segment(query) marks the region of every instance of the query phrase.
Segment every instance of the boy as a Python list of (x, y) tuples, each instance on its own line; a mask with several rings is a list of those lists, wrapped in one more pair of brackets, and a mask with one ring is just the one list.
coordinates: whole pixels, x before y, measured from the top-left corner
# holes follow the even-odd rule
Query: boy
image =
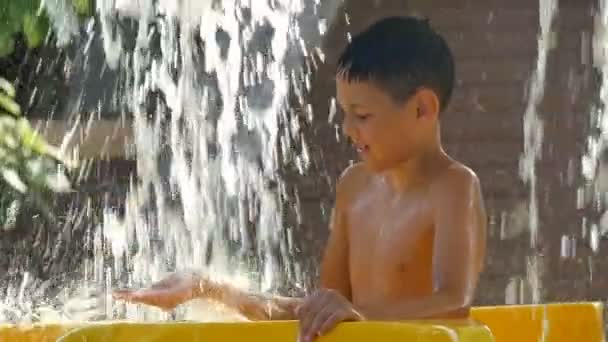
[(467, 318), (485, 258), (486, 219), (479, 181), (471, 170), (449, 157), (443, 150), (440, 139), (440, 114), (448, 103), (454, 85), (454, 61), (447, 44), (430, 26), (426, 20), (408, 17), (391, 17), (380, 21), (353, 38), (339, 60), (336, 80), (338, 100), (344, 111), (344, 132), (351, 139), (361, 156), (362, 162), (347, 169), (338, 183), (330, 236), (321, 266), (321, 290), (305, 298), (268, 297), (249, 293), (196, 276), (174, 275), (144, 290), (116, 292), (115, 297), (169, 309), (193, 298), (202, 297), (219, 301), (238, 310), (251, 320), (300, 319), (300, 337), (306, 340), (325, 333), (343, 321)]

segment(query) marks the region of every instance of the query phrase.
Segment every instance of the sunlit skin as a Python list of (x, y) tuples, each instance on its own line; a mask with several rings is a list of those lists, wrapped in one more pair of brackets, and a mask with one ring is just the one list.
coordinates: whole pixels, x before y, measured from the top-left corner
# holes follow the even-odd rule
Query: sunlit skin
[(116, 292), (116, 297), (130, 301), (154, 305), (168, 310), (192, 298), (203, 297), (218, 300), (236, 309), (251, 320), (273, 320), (296, 319), (300, 321), (301, 340), (310, 340), (329, 331), (342, 321), (454, 318), (467, 318), (484, 261), (486, 244), (486, 217), (478, 178), (470, 169), (449, 157), (441, 147), (439, 121), (440, 103), (434, 91), (422, 88), (404, 101), (396, 101), (373, 82), (349, 82), (337, 76), (337, 97), (344, 113), (344, 131), (361, 155), (361, 162), (347, 169), (340, 178), (330, 228), (331, 232), (321, 265), (320, 291), (304, 298), (271, 297), (247, 293), (224, 284), (215, 283), (200, 276), (174, 275), (148, 289)]

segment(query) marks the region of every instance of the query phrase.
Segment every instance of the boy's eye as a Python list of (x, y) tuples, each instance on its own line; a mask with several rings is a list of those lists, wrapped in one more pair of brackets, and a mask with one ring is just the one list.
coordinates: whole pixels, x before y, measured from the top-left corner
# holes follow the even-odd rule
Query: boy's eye
[(369, 114), (365, 114), (361, 115), (356, 115), (356, 118), (361, 121), (364, 121), (368, 119), (371, 115)]

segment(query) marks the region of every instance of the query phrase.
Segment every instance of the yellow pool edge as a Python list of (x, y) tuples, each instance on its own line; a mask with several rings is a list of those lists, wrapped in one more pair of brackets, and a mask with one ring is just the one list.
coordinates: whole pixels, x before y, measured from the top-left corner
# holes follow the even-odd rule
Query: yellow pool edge
[(534, 342), (538, 341), (551, 342), (605, 342), (604, 304), (600, 302), (563, 302), (561, 303), (553, 303), (533, 305), (509, 305), (489, 307), (478, 307), (472, 310), (471, 316), (489, 327), (494, 335), (497, 342), (518, 341), (527, 341)]
[[(96, 341), (115, 341), (124, 342), (136, 340), (146, 341), (142, 336), (154, 336), (154, 340), (189, 340), (222, 341), (233, 341), (245, 338), (251, 342), (297, 341), (298, 321), (275, 321), (273, 322), (200, 323), (190, 322), (168, 323), (159, 324), (131, 323), (116, 324), (109, 327), (91, 326), (69, 332), (61, 341), (65, 342)], [(319, 338), (317, 342), (360, 342), (377, 341), (381, 342), (401, 340), (407, 341), (436, 342), (449, 342), (457, 340), (463, 342), (492, 342), (493, 338), (486, 327), (472, 321), (468, 324), (447, 322), (434, 323), (426, 322), (379, 322), (367, 321), (361, 322), (342, 323), (326, 336)]]
[[(493, 333), (496, 342), (518, 341), (523, 342), (536, 342), (543, 338), (545, 342), (569, 342), (573, 341), (596, 342), (605, 342), (603, 315), (604, 304), (600, 302), (577, 302), (573, 303), (554, 303), (535, 305), (512, 305), (476, 307), (472, 309), (471, 320), (390, 322), (383, 323), (399, 324), (403, 325), (414, 324), (444, 326), (451, 329), (457, 328), (459, 335), (468, 336), (480, 331), (479, 326), (484, 325)], [(141, 324), (140, 322), (123, 321), (81, 322), (57, 322), (41, 324), (26, 324), (16, 325), (0, 324), (0, 341), (22, 342), (47, 341), (55, 341), (61, 336), (77, 328), (106, 325), (127, 324)], [(216, 325), (252, 324), (262, 326), (274, 325), (276, 327), (288, 325), (293, 329), (298, 323), (294, 321), (284, 321), (282, 322), (265, 322), (237, 323), (233, 322), (203, 323), (207, 326)], [(547, 328), (543, 325), (548, 322)], [(479, 324), (471, 323), (473, 320)]]
[[(174, 331), (180, 336), (178, 331), (189, 330), (196, 330), (205, 331), (205, 335), (210, 341), (221, 340), (226, 340), (225, 334), (230, 331), (239, 331), (247, 335), (248, 339), (253, 342), (261, 342), (265, 340), (262, 336), (282, 337), (276, 340), (294, 337), (297, 331), (298, 321), (248, 322), (219, 322), (207, 323), (185, 322), (146, 323), (127, 321), (103, 321), (103, 322), (55, 324), (7, 325), (0, 325), (0, 341), (23, 342), (43, 341), (47, 342), (56, 341), (67, 335), (79, 335), (81, 330), (86, 335), (99, 336), (107, 334), (107, 330), (124, 331), (117, 335), (124, 335), (125, 330), (138, 331), (155, 330), (154, 334)], [(363, 337), (372, 333), (378, 335), (396, 333), (412, 334), (416, 332), (433, 331), (441, 333), (435, 337), (429, 337), (428, 342), (444, 341), (445, 337), (439, 335), (454, 334), (462, 342), (491, 342), (489, 330), (481, 324), (471, 321), (413, 321), (409, 322), (383, 322), (343, 323), (335, 331), (336, 335), (330, 340), (340, 342), (345, 341), (358, 342), (352, 338)], [(111, 325), (110, 329), (98, 329), (105, 325)]]

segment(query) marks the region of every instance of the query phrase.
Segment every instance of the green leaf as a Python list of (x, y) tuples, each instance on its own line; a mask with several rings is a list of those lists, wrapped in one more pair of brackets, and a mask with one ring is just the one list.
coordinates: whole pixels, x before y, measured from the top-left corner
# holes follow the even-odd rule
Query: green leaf
[(25, 14), (34, 13), (37, 11), (40, 6), (40, 0), (8, 0), (9, 4), (9, 11), (11, 15), (16, 16), (23, 17)]
[(19, 146), (19, 142), (17, 138), (14, 134), (9, 134), (2, 137), (2, 144), (7, 148), (12, 150), (16, 150)]
[(0, 35), (6, 35), (8, 36), (13, 34), (16, 32), (13, 29), (12, 23), (9, 23), (10, 18), (5, 17), (5, 13), (2, 12), (2, 9), (0, 9)]
[(13, 131), (17, 124), (16, 119), (14, 116), (4, 115), (0, 115), (0, 137), (1, 137), (9, 132)]
[(81, 16), (91, 16), (92, 14), (93, 5), (93, 1), (91, 0), (72, 0), (72, 3), (77, 14)]
[(44, 155), (47, 153), (47, 144), (45, 140), (30, 126), (29, 122), (25, 119), (20, 119), (17, 123), (16, 131), (23, 146), (30, 149), (36, 153)]
[(0, 78), (0, 90), (3, 90), (9, 97), (14, 98), (15, 98), (16, 94), (15, 88), (14, 87), (10, 82), (5, 79), (1, 77)]
[(50, 28), (49, 20), (45, 13), (41, 13), (40, 15), (32, 14), (26, 14), (24, 18), (23, 25), (23, 29), (27, 42), (28, 48), (35, 48), (41, 45), (41, 44), (45, 39), (47, 35)]
[(15, 43), (14, 38), (12, 34), (13, 31), (4, 31), (6, 32), (0, 31), (0, 57), (4, 57), (9, 55), (13, 53), (15, 47)]
[[(19, 116), (21, 109), (14, 100), (16, 91), (12, 84), (0, 76), (0, 229), (14, 226), (16, 214), (24, 203), (29, 203), (50, 222), (54, 221), (52, 205), (52, 193), (71, 191), (71, 185), (67, 172), (71, 167), (63, 160), (60, 151), (50, 145), (46, 141), (30, 124), (26, 118)], [(24, 29), (35, 33), (42, 17), (38, 17), (29, 13), (24, 18)], [(36, 37), (28, 37), (28, 44), (36, 42)], [(0, 31), (0, 38), (5, 38), (10, 36)], [(6, 5), (0, 3), (0, 9)]]
[(23, 181), (15, 169), (9, 168), (5, 168), (3, 167), (0, 171), (0, 173), (8, 185), (12, 187), (15, 190), (21, 193), (25, 193), (27, 190), (27, 185)]
[(15, 0), (8, 0), (4, 4), (0, 4), (0, 22), (3, 22), (5, 30), (1, 32), (11, 34), (17, 32), (20, 28), (24, 12), (21, 8), (21, 0), (13, 1)]
[(0, 109), (2, 109), (10, 114), (17, 116), (21, 116), (21, 109), (19, 105), (10, 97), (4, 93), (0, 93)]

